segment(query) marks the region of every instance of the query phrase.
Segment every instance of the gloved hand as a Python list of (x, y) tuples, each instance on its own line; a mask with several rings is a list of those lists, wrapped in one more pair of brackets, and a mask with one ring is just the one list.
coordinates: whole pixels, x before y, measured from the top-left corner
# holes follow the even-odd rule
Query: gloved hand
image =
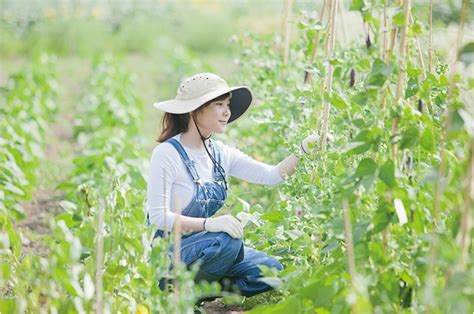
[(242, 238), (243, 234), (243, 228), (239, 220), (234, 217), (230, 215), (224, 215), (217, 217), (211, 218), (207, 218), (204, 224), (205, 231), (212, 232), (225, 232), (233, 238), (238, 239)]
[(302, 142), (300, 146), (301, 147), (301, 151), (306, 154), (311, 152), (314, 148), (316, 144), (320, 139), (319, 135), (317, 131), (314, 131), (314, 132), (305, 138)]

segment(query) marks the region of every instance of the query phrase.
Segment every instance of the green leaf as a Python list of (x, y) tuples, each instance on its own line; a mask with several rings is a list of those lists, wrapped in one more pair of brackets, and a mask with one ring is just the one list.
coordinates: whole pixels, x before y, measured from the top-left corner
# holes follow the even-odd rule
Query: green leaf
[(364, 0), (352, 0), (349, 10), (354, 11), (361, 11), (364, 5)]
[(337, 293), (337, 289), (335, 285), (333, 285), (331, 281), (325, 282), (321, 280), (310, 284), (300, 290), (299, 294), (303, 297), (312, 300), (314, 308), (322, 307), (331, 303), (331, 302)]
[(433, 152), (435, 148), (435, 140), (432, 131), (428, 129), (425, 129), (422, 134), (420, 141), (421, 141), (421, 146), (427, 150), (428, 151)]
[(339, 247), (339, 242), (337, 240), (333, 239), (321, 250), (321, 254), (325, 254), (330, 252)]
[(65, 212), (57, 215), (55, 218), (56, 221), (60, 221), (60, 220), (64, 221), (67, 227), (70, 228), (77, 224), (74, 220), (73, 217), (74, 216), (70, 213)]
[(405, 99), (406, 99), (412, 96), (416, 95), (419, 89), (418, 81), (416, 79), (412, 78), (411, 77), (408, 81), (406, 90), (405, 91)]
[(376, 172), (378, 167), (374, 160), (370, 158), (364, 158), (366, 159), (361, 160), (356, 170), (355, 175), (356, 176), (362, 178), (362, 177), (366, 177), (374, 175)]
[(281, 210), (274, 210), (267, 212), (261, 216), (262, 219), (271, 222), (279, 222), (283, 220), (286, 215), (286, 212)]
[(419, 133), (418, 128), (412, 126), (408, 128), (404, 133), (403, 131), (403, 136), (400, 142), (400, 148), (403, 149), (412, 147), (418, 140), (418, 137)]
[(391, 220), (391, 213), (389, 210), (389, 204), (385, 202), (382, 202), (382, 203), (375, 214), (374, 218), (373, 219), (374, 228), (372, 231), (374, 234), (383, 231), (390, 222)]
[(332, 106), (340, 110), (343, 110), (348, 108), (348, 106), (344, 99), (337, 94), (338, 93), (333, 93), (330, 98), (330, 102)]
[(24, 191), (9, 182), (6, 182), (3, 187), (3, 188), (5, 191), (9, 191), (13, 193), (18, 195), (23, 196), (25, 195)]
[(384, 61), (378, 58), (374, 60), (371, 71), (368, 78), (367, 87), (368, 89), (372, 89), (381, 87), (390, 76), (392, 75), (394, 68), (392, 64), (388, 64), (384, 63)]
[(405, 20), (406, 20), (404, 12), (400, 10), (394, 16), (392, 21), (394, 22), (392, 23), (398, 27), (401, 27), (405, 25)]
[(381, 166), (379, 174), (379, 177), (383, 183), (384, 182), (389, 188), (393, 188), (395, 185), (395, 169), (393, 161), (389, 159)]
[(471, 43), (468, 43), (461, 49), (460, 54), (460, 60), (468, 66), (469, 65), (472, 63), (474, 63), (474, 42), (469, 42)]
[(370, 143), (360, 142), (349, 142), (351, 143), (347, 143), (342, 149), (342, 153), (355, 154), (361, 154), (369, 150), (371, 146), (371, 144)]

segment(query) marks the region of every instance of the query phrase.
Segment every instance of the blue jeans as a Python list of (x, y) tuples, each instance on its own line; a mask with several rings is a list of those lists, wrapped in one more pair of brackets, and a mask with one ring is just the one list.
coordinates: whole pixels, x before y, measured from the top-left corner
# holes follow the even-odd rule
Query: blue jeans
[(199, 270), (194, 281), (198, 282), (202, 280), (211, 281), (228, 282), (229, 286), (225, 290), (237, 289), (239, 293), (245, 296), (252, 296), (267, 291), (272, 290), (272, 287), (259, 280), (262, 276), (258, 265), (263, 265), (271, 268), (275, 268), (280, 271), (283, 267), (280, 262), (273, 257), (248, 247), (245, 247), (241, 239), (235, 239), (223, 232), (207, 232), (203, 231), (192, 235), (182, 240), (181, 245), (181, 259), (188, 267), (196, 263), (199, 265)]

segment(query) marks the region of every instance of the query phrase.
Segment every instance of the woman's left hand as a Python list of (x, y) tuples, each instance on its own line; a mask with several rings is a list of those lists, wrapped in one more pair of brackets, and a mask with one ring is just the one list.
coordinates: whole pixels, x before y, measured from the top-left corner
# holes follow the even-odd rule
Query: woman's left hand
[(308, 154), (309, 153), (313, 150), (316, 144), (320, 139), (319, 135), (317, 131), (313, 131), (313, 133), (306, 137), (302, 142), (300, 146), (302, 153)]

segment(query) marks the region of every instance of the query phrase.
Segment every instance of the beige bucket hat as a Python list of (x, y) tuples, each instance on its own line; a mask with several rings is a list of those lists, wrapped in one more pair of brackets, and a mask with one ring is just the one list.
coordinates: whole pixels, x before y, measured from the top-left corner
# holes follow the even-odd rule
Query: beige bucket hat
[(241, 86), (229, 87), (226, 81), (217, 75), (212, 73), (200, 73), (183, 80), (177, 90), (177, 94), (175, 99), (154, 103), (154, 107), (165, 112), (179, 114), (191, 112), (198, 108), (207, 102), (220, 96), (230, 92), (232, 95), (230, 100), (231, 116), (227, 123), (229, 123), (240, 117), (250, 106), (253, 100), (253, 95), (250, 89), (246, 86)]

